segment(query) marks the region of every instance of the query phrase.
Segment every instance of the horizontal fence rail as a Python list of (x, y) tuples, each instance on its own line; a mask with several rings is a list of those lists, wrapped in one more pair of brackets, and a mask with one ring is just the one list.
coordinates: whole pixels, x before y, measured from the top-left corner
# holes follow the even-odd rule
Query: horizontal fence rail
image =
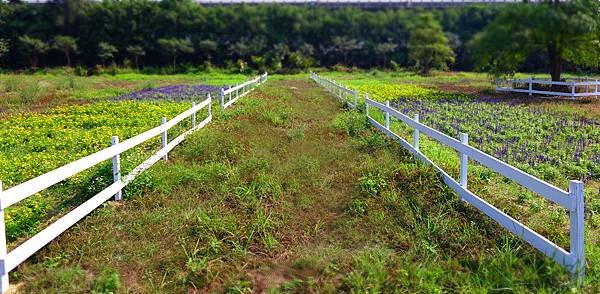
[[(468, 145), (468, 134), (462, 133), (459, 141), (419, 122), (418, 113), (412, 118), (389, 106), (389, 101), (384, 104), (369, 99), (367, 94), (365, 98), (365, 111), (369, 123), (403, 146), (417, 158), (436, 169), (441, 175), (444, 182), (458, 194), (462, 200), (470, 204), (525, 241), (564, 267), (576, 277), (577, 281), (581, 281), (584, 276), (585, 266), (584, 241), (584, 191), (583, 182), (575, 180), (570, 181), (569, 191), (565, 191), (531, 175), (524, 172), (473, 147)], [(525, 187), (552, 202), (569, 210), (570, 230), (570, 249), (566, 250), (500, 210), (467, 189), (468, 164), (470, 158)], [(460, 153), (460, 181), (455, 180), (445, 171), (422, 153), (419, 146), (420, 137), (421, 133)], [(403, 138), (390, 130), (390, 120), (393, 117), (413, 128), (413, 141), (412, 145)], [(385, 114), (385, 123), (381, 124), (371, 116), (369, 112), (371, 107), (381, 111)], [(312, 73), (310, 78), (314, 79)]]
[(240, 98), (244, 96), (253, 90), (258, 86), (266, 81), (268, 77), (268, 73), (264, 73), (254, 79), (241, 84), (234, 87), (230, 87), (227, 89), (221, 88), (220, 93), (220, 103), (221, 109), (225, 109), (231, 105)]
[[(117, 201), (121, 200), (122, 190), (140, 174), (162, 159), (167, 160), (168, 153), (185, 140), (187, 136), (207, 125), (212, 119), (212, 112), (211, 107), (212, 99), (208, 93), (208, 98), (198, 104), (192, 101), (192, 107), (168, 121), (163, 117), (160, 125), (122, 142), (115, 136), (111, 139), (112, 146), (72, 162), (54, 170), (3, 191), (0, 181), (0, 289), (1, 293), (6, 293), (9, 289), (8, 273), (26, 260), (50, 242), (105, 202), (112, 198)], [(38, 233), (11, 251), (7, 252), (7, 244), (5, 228), (5, 209), (35, 194), (109, 159), (112, 159), (113, 177), (113, 183), (100, 192), (60, 218)], [(120, 156), (123, 152), (127, 151), (161, 134), (162, 148), (136, 167), (127, 175), (121, 178)], [(267, 73), (232, 89), (244, 93), (227, 102), (228, 106), (266, 80)], [(186, 119), (191, 117), (191, 128), (169, 142), (167, 138), (167, 131)], [(196, 113), (207, 107), (208, 116), (200, 122), (196, 123)]]
[(496, 80), (496, 86), (495, 90), (498, 92), (506, 92), (525, 93), (531, 96), (534, 94), (558, 96), (569, 97), (573, 99), (579, 97), (589, 97), (593, 96), (600, 97), (600, 81), (596, 79), (573, 79), (570, 81), (555, 81), (540, 79), (530, 78), (528, 79), (518, 79)]
[(311, 79), (316, 82), (316, 83), (330, 92), (340, 99), (343, 102), (352, 108), (356, 109), (358, 101), (358, 95), (356, 90), (351, 90), (341, 85), (330, 79), (320, 76), (315, 73), (311, 72), (310, 75)]

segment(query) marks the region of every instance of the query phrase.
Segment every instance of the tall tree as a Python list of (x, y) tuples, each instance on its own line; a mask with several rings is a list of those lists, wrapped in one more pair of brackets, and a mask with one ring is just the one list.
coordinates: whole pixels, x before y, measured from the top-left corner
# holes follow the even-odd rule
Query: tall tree
[(377, 55), (381, 55), (383, 60), (382, 67), (385, 68), (387, 63), (387, 55), (394, 52), (398, 46), (394, 43), (390, 42), (383, 42), (385, 43), (380, 43), (375, 45), (374, 50)]
[(249, 60), (251, 55), (258, 54), (265, 48), (265, 41), (261, 38), (257, 37), (250, 39), (245, 37), (241, 37), (238, 41), (234, 43), (230, 46), (230, 50), (233, 54), (235, 58), (240, 58), (244, 61)]
[(128, 46), (126, 49), (127, 52), (134, 57), (135, 67), (136, 65), (136, 70), (139, 70), (139, 58), (140, 56), (144, 56), (146, 53), (143, 47), (138, 45), (131, 45), (133, 46)]
[(194, 49), (190, 40), (186, 39), (168, 38), (163, 38), (158, 40), (158, 44), (164, 51), (164, 52), (172, 57), (173, 71), (176, 67), (177, 55), (180, 53), (193, 53)]
[(198, 43), (198, 47), (202, 53), (206, 56), (206, 61), (210, 63), (212, 59), (213, 54), (217, 51), (218, 46), (218, 42), (208, 39), (204, 39), (206, 40), (203, 40)]
[(337, 36), (333, 38), (333, 44), (334, 50), (342, 55), (344, 60), (344, 64), (348, 66), (348, 56), (352, 51), (362, 49), (364, 43), (359, 41), (355, 39), (349, 38), (345, 36), (339, 37), (341, 36)]
[(98, 57), (102, 60), (103, 65), (106, 65), (106, 61), (112, 60), (114, 58), (114, 54), (118, 52), (117, 48), (111, 44), (107, 42), (100, 42), (98, 45), (98, 54), (97, 52)]
[(44, 53), (48, 51), (49, 47), (47, 43), (41, 40), (27, 35), (19, 36), (19, 41), (21, 48), (29, 57), (30, 63), (30, 67), (33, 69), (37, 68), (38, 61), (39, 55)]
[(472, 42), (474, 56), (480, 69), (487, 71), (497, 76), (514, 74), (525, 62), (528, 57), (539, 52), (545, 52), (550, 74), (553, 81), (561, 81), (564, 60), (581, 65), (598, 66), (600, 62), (600, 48), (598, 44), (600, 36), (600, 2), (596, 0), (575, 0), (560, 2), (555, 0), (540, 4), (517, 4), (509, 6), (504, 10), (481, 32), (475, 36)]
[(65, 55), (67, 66), (70, 67), (71, 65), (71, 53), (75, 51), (77, 51), (77, 41), (75, 38), (68, 36), (59, 35), (54, 37), (53, 44), (53, 48), (60, 51)]
[(413, 63), (415, 68), (422, 74), (428, 74), (433, 69), (437, 69), (444, 70), (448, 69), (448, 64), (454, 62), (454, 55), (453, 50), (449, 47), (447, 38), (442, 29), (440, 24), (436, 21), (431, 13), (421, 13), (416, 18), (411, 28), (407, 44), (409, 60)]

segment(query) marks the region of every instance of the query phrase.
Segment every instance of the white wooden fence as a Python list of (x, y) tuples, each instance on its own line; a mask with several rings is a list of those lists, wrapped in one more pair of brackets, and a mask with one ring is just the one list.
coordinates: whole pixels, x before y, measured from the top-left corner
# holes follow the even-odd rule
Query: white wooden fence
[(230, 87), (227, 89), (221, 88), (220, 93), (220, 103), (221, 109), (225, 109), (234, 103), (235, 101), (244, 96), (253, 90), (258, 86), (266, 81), (268, 77), (268, 73), (264, 73), (254, 79), (241, 84), (234, 87)]
[[(389, 101), (384, 104), (369, 99), (367, 94), (365, 98), (367, 120), (389, 137), (398, 142), (416, 157), (425, 163), (432, 166), (442, 175), (444, 182), (458, 194), (462, 200), (470, 204), (493, 219), (508, 230), (530, 244), (574, 274), (579, 282), (583, 278), (585, 266), (584, 245), (584, 187), (581, 181), (574, 180), (570, 181), (569, 191), (565, 191), (518, 169), (475, 148), (468, 145), (468, 134), (462, 133), (459, 141), (419, 122), (419, 117), (416, 113), (413, 119), (394, 109), (389, 106)], [(568, 251), (564, 249), (487, 202), (467, 189), (468, 159), (474, 160), (498, 173), (539, 194), (550, 201), (568, 209), (570, 218), (570, 247)], [(458, 182), (422, 153), (419, 147), (419, 140), (421, 132), (426, 135), (455, 150), (460, 154), (460, 178)], [(414, 129), (412, 145), (401, 137), (390, 130), (390, 117), (398, 119)], [(370, 106), (385, 112), (385, 125), (381, 124), (369, 115)]]
[(584, 79), (573, 79), (570, 81), (561, 82), (541, 79), (530, 78), (526, 79), (518, 79), (496, 80), (496, 91), (501, 92), (506, 92), (527, 93), (530, 97), (534, 94), (570, 97), (573, 99), (577, 97), (581, 97), (600, 96), (599, 88), (600, 84), (600, 80)]
[[(202, 128), (212, 120), (211, 104), (212, 100), (209, 93), (207, 99), (197, 105), (194, 101), (191, 108), (181, 113), (169, 121), (163, 116), (160, 126), (153, 128), (123, 142), (119, 142), (119, 138), (115, 136), (112, 139), (112, 146), (87, 156), (6, 190), (2, 192), (2, 185), (0, 181), (0, 290), (3, 294), (8, 291), (9, 287), (8, 273), (73, 225), (111, 198), (117, 201), (121, 200), (121, 191), (139, 175), (161, 159), (166, 160), (169, 152), (176, 146), (184, 141), (186, 137), (195, 131)], [(96, 165), (108, 159), (112, 159), (114, 183), (109, 186), (44, 229), (8, 253), (7, 246), (4, 212), (6, 208)], [(161, 134), (162, 148), (131, 171), (128, 175), (121, 177), (120, 154), (137, 146), (153, 138)], [(167, 131), (185, 119), (191, 117), (191, 128), (168, 143)], [(240, 97), (248, 93), (250, 85), (257, 85), (265, 81), (267, 77), (266, 73), (233, 89), (237, 92), (241, 88), (243, 94), (228, 102), (227, 107)], [(196, 123), (196, 113), (205, 107), (209, 110), (207, 118), (200, 122)]]
[(310, 76), (316, 83), (330, 92), (340, 99), (344, 103), (351, 107), (351, 108), (356, 109), (358, 101), (358, 95), (356, 90), (351, 90), (346, 88), (332, 80), (318, 75), (312, 72), (311, 71)]

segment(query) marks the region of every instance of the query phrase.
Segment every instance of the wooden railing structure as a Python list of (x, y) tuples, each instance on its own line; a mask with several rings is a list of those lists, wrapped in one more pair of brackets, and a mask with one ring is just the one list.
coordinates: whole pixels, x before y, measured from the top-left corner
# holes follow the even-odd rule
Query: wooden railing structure
[(268, 73), (265, 73), (251, 80), (246, 82), (227, 89), (221, 88), (220, 93), (220, 105), (223, 110), (231, 105), (240, 98), (244, 96), (253, 90), (258, 86), (266, 81), (268, 77)]
[[(442, 176), (444, 182), (459, 195), (462, 200), (470, 204), (494, 220), (503, 227), (564, 267), (576, 277), (577, 281), (581, 281), (584, 276), (585, 263), (584, 240), (584, 186), (583, 182), (571, 179), (568, 191), (563, 190), (504, 162), (473, 147), (468, 145), (468, 137), (467, 133), (462, 133), (459, 140), (446, 135), (439, 131), (420, 123), (418, 114), (411, 118), (391, 107), (388, 100), (385, 104), (369, 99), (367, 94), (365, 98), (365, 111), (368, 121), (375, 127), (400, 144), (422, 162), (431, 166)], [(473, 193), (467, 188), (468, 170), (469, 159), (474, 160), (509, 179), (534, 192), (569, 211), (570, 227), (570, 247), (567, 251)], [(459, 181), (453, 179), (450, 175), (421, 152), (419, 144), (421, 133), (460, 153), (460, 176)], [(394, 118), (413, 128), (413, 145), (409, 143), (390, 129), (390, 118)], [(372, 108), (382, 111), (385, 115), (385, 121), (383, 125), (369, 115)]]
[[(207, 125), (212, 119), (211, 105), (212, 101), (209, 93), (207, 99), (197, 104), (192, 101), (192, 107), (168, 121), (165, 117), (162, 118), (161, 125), (144, 132), (134, 137), (121, 142), (117, 136), (112, 137), (112, 146), (77, 160), (37, 177), (3, 191), (0, 181), (0, 293), (6, 293), (9, 289), (9, 272), (22, 263), (61, 234), (112, 197), (119, 202), (122, 198), (121, 190), (130, 183), (140, 174), (162, 159), (167, 160), (168, 153), (174, 148), (185, 140), (187, 136)], [(113, 177), (113, 183), (100, 192), (69, 212), (29, 239), (8, 253), (5, 226), (5, 209), (29, 197), (109, 159), (112, 159)], [(125, 152), (160, 135), (163, 147), (135, 168), (127, 176), (121, 177), (120, 155)], [(231, 92), (236, 90), (236, 98), (228, 102), (228, 106), (266, 80), (268, 75), (265, 73), (257, 78), (231, 89)], [(191, 117), (191, 128), (169, 142), (167, 138), (167, 131), (186, 119)], [(197, 124), (196, 120), (196, 113), (207, 107), (208, 117)]]
[(555, 81), (543, 79), (527, 78), (529, 79), (518, 79), (496, 80), (496, 85), (495, 90), (498, 92), (504, 92), (525, 93), (532, 97), (533, 94), (542, 95), (546, 95), (568, 97), (574, 99), (578, 97), (591, 97), (593, 96), (600, 97), (600, 81), (596, 79), (573, 79), (569, 81)]
[(356, 90), (352, 90), (345, 87), (330, 79), (320, 76), (315, 73), (311, 72), (310, 75), (311, 79), (337, 97), (345, 104), (354, 109), (358, 108), (357, 107), (358, 101), (358, 94)]

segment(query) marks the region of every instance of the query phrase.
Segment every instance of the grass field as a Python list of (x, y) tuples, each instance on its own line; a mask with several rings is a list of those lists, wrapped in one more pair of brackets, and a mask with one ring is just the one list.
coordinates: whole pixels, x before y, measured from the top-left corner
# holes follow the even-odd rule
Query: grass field
[[(273, 292), (479, 292), (500, 291), (523, 292), (564, 292), (573, 290), (568, 272), (458, 199), (430, 168), (424, 167), (395, 144), (370, 128), (361, 114), (344, 110), (331, 96), (309, 81), (307, 75), (273, 76), (270, 81), (223, 113), (215, 110), (216, 120), (194, 135), (170, 155), (170, 160), (153, 168), (126, 193), (126, 202), (106, 204), (11, 273), (11, 280), (19, 292), (89, 293), (94, 292)], [(63, 99), (36, 109), (16, 100), (5, 114), (7, 126), (20, 121), (22, 127), (11, 129), (12, 143), (0, 144), (8, 167), (19, 157), (30, 153), (70, 162), (64, 151), (83, 147), (82, 154), (100, 148), (105, 138), (100, 125), (126, 114), (136, 116), (135, 123), (119, 119), (107, 128), (125, 137), (151, 124), (162, 115), (169, 116), (189, 106), (187, 102), (113, 102), (109, 95), (95, 99), (88, 92), (80, 102), (73, 91), (67, 90)], [(478, 165), (472, 165), (469, 186), (471, 190), (564, 247), (568, 247), (568, 230), (566, 213)], [(432, 94), (435, 101), (451, 99), (457, 92), (440, 84), (468, 84), (480, 90), (470, 96), (458, 95), (460, 99), (480, 99), (490, 87), (484, 76), (470, 73), (422, 78), (405, 74), (375, 73), (332, 73), (328, 75), (370, 93), (382, 89), (380, 97), (398, 98)], [(584, 292), (594, 292), (600, 283), (599, 214), (598, 180), (592, 171), (586, 179), (586, 251), (588, 266)], [(135, 75), (91, 78), (83, 83), (102, 78), (100, 90), (122, 94), (140, 88), (149, 79), (157, 86), (184, 83), (229, 84), (244, 80), (243, 76), (174, 76), (166, 78)], [(518, 115), (527, 114), (530, 108), (548, 108), (566, 119), (594, 119), (594, 110), (583, 112), (586, 104), (537, 100), (518, 104)], [(458, 155), (424, 138), (421, 149), (454, 176), (458, 174)], [(78, 182), (77, 187), (101, 187), (111, 172), (99, 170)], [(34, 175), (24, 171), (42, 172), (38, 166), (16, 169), (5, 177), (16, 183)], [(38, 219), (13, 237), (12, 247), (30, 234), (45, 221)], [(573, 175), (559, 167), (551, 180), (561, 186)], [(55, 138), (61, 125), (71, 125), (73, 134)], [(392, 129), (408, 137), (411, 131), (395, 121)], [(31, 216), (39, 213), (34, 204), (21, 208)], [(39, 146), (22, 141), (18, 135), (32, 138)], [(405, 86), (400, 89), (384, 85), (398, 82)], [(46, 142), (62, 142), (60, 146), (45, 146)], [(30, 131), (47, 127), (54, 132)], [(598, 131), (598, 125), (592, 124), (590, 134)], [(4, 99), (19, 91), (2, 93)], [(123, 84), (128, 90), (113, 90)]]

